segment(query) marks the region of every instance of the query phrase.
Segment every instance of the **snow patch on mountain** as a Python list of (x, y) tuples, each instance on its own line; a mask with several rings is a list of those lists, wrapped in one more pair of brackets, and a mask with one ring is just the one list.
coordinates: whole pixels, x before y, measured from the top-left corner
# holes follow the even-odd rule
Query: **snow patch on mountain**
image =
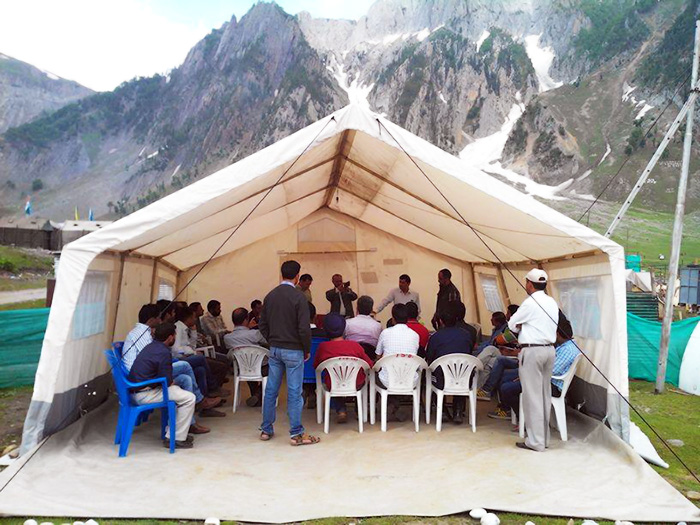
[(480, 48), (484, 41), (490, 36), (490, 32), (486, 30), (484, 30), (480, 36), (476, 43), (476, 48), (478, 52)]
[(604, 162), (611, 152), (611, 148), (609, 143), (606, 143), (606, 151), (603, 156), (598, 165), (599, 166)]
[(563, 86), (563, 82), (557, 82), (553, 80), (549, 73), (552, 64), (555, 57), (554, 50), (550, 47), (541, 47), (539, 42), (542, 35), (531, 35), (524, 38), (526, 52), (535, 70), (539, 85), (539, 91), (543, 92)]
[(417, 41), (421, 42), (427, 38), (431, 33), (430, 29), (428, 28), (424, 28), (424, 29), (415, 34)]
[(628, 85), (625, 81), (625, 83), (623, 83), (623, 88), (622, 101), (625, 102), (630, 98), (631, 93), (635, 90), (636, 90), (636, 87)]
[(655, 107), (645, 103), (643, 107), (636, 116), (635, 119), (636, 120), (642, 119), (647, 112)]
[(335, 56), (331, 56), (331, 65), (326, 67), (334, 76), (340, 87), (347, 93), (350, 103), (355, 103), (370, 109), (370, 105), (368, 101), (368, 96), (374, 87), (374, 83), (367, 85), (359, 83), (359, 76), (357, 76), (350, 82), (348, 82), (348, 74), (340, 63), (335, 58)]

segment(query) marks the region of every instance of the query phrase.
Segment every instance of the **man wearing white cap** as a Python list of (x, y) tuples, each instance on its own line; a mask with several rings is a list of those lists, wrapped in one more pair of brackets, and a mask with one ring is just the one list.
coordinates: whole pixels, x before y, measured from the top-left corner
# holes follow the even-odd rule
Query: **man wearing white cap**
[(529, 271), (526, 277), (526, 290), (529, 296), (510, 319), (508, 325), (511, 331), (519, 334), (517, 338), (522, 349), (519, 355), (519, 375), (522, 386), (523, 406), (527, 436), (524, 443), (516, 443), (517, 447), (537, 451), (544, 451), (549, 443), (549, 423), (551, 407), (551, 378), (555, 357), (554, 345), (556, 338), (559, 309), (556, 301), (545, 293), (548, 277), (545, 271), (536, 268)]

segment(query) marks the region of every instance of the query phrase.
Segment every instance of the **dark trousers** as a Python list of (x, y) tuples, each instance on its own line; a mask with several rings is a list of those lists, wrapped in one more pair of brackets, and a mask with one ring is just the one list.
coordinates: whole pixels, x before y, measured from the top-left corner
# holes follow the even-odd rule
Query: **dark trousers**
[(497, 358), (496, 362), (495, 362), (487, 379), (482, 388), (485, 391), (490, 393), (497, 389), (503, 380), (505, 371), (510, 371), (518, 368), (518, 360), (508, 357), (502, 356)]
[[(262, 382), (248, 381), (247, 384), (250, 391), (250, 396), (258, 396), (262, 402)], [(269, 368), (268, 364), (263, 364), (261, 368), (262, 376), (267, 377), (269, 372)]]
[(180, 359), (190, 364), (192, 368), (198, 385), (202, 395), (206, 396), (209, 392), (210, 388), (209, 382), (208, 369), (205, 358), (200, 355), (194, 355), (185, 357)]

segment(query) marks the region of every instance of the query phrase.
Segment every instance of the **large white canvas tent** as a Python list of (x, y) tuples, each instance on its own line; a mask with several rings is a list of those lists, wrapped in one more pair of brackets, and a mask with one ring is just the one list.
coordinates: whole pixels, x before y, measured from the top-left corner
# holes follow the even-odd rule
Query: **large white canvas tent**
[[(437, 271), (448, 267), (467, 307), (468, 319), (489, 330), (489, 313), (526, 298), (521, 283), (527, 270), (538, 265), (550, 273), (550, 291), (573, 322), (578, 344), (623, 395), (628, 394), (624, 256), (623, 249), (617, 244), (454, 157), (362, 107), (351, 105), (248, 157), (149, 206), (70, 244), (62, 252), (55, 293), (23, 437), (23, 452), (103, 400), (112, 382), (102, 351), (114, 341), (122, 339), (135, 322), (140, 304), (176, 294), (185, 302), (220, 299), (228, 316), (232, 308), (261, 297), (278, 282), (280, 262), (294, 257), (314, 279), (314, 300), (320, 313), (327, 311), (324, 293), (334, 272), (343, 274), (357, 292), (379, 299), (396, 283), (401, 272), (412, 275), (412, 288), (421, 293), (424, 319), (433, 315)], [(613, 389), (588, 363), (582, 363), (572, 393), (589, 414), (607, 418), (614, 430), (625, 438), (625, 414)], [(461, 219), (450, 204), (480, 233), (478, 237)], [(225, 245), (221, 244), (255, 209)]]

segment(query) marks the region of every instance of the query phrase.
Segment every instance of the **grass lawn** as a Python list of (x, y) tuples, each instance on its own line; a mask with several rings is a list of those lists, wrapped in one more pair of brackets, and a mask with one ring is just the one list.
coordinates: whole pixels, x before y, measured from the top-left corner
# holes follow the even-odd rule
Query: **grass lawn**
[[(680, 393), (669, 385), (669, 390), (663, 395), (653, 395), (654, 384), (641, 381), (630, 381), (630, 399), (664, 438), (683, 440), (684, 446), (674, 449), (695, 472), (700, 472), (700, 441), (697, 436), (700, 425), (700, 397)], [(8, 429), (0, 434), (0, 445), (4, 446), (21, 435), (21, 427), (31, 394), (30, 386), (12, 389), (0, 390), (0, 429)], [(363, 519), (341, 518), (331, 518), (307, 522), (316, 525), (345, 525), (351, 523), (367, 525), (420, 524), (443, 525), (463, 525), (479, 523), (465, 514), (438, 518), (428, 518), (395, 516)], [(636, 415), (632, 414), (631, 419), (637, 423), (651, 439), (662, 458), (670, 464), (670, 469), (654, 468), (663, 477), (684, 494), (691, 490), (700, 491), (699, 487), (663, 446), (652, 435)], [(497, 513), (503, 525), (522, 524), (531, 520), (538, 525), (566, 525), (569, 521), (568, 517), (561, 518), (532, 516), (508, 513)], [(103, 520), (96, 518), (100, 524), (137, 525), (180, 525), (188, 523), (202, 523), (175, 520)], [(32, 517), (39, 522), (52, 522), (58, 525), (88, 518), (46, 518)], [(0, 518), (0, 525), (21, 525), (26, 518)]]
[(7, 291), (13, 291), (31, 289), (36, 289), (45, 288), (47, 284), (45, 277), (36, 277), (32, 277), (27, 279), (13, 279), (6, 277), (0, 277), (0, 292)]
[(14, 303), (10, 304), (0, 305), (0, 311), (18, 310), (27, 309), (42, 308), (46, 307), (46, 300), (42, 298), (43, 299), (32, 300), (18, 303)]
[(53, 257), (45, 253), (38, 250), (32, 250), (0, 245), (0, 269), (13, 273), (19, 273), (25, 271), (32, 271), (38, 273), (46, 273), (53, 270)]

